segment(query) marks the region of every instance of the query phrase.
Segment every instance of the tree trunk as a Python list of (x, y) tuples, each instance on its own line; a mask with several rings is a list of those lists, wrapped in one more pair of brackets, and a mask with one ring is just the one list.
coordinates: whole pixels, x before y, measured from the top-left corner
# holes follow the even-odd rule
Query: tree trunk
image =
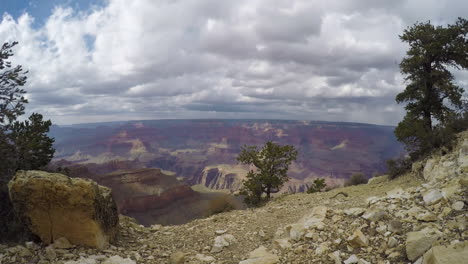
[(431, 62), (430, 62), (425, 65), (425, 71), (427, 75), (426, 78), (426, 82), (425, 80), (426, 86), (424, 108), (423, 113), (424, 129), (429, 136), (429, 143), (432, 147), (433, 146), (432, 137), (433, 130), (432, 123), (432, 109), (434, 101), (433, 99), (434, 93), (434, 91), (433, 82), (431, 78), (432, 69)]

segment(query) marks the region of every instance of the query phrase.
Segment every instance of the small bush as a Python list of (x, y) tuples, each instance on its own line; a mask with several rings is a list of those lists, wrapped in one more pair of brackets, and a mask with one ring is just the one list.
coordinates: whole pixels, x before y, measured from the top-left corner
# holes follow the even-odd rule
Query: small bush
[(401, 157), (402, 158), (395, 159), (391, 159), (386, 161), (388, 171), (388, 175), (389, 179), (394, 179), (402, 175), (407, 172), (411, 169), (411, 160), (407, 158)]
[(345, 186), (351, 186), (356, 185), (365, 184), (369, 181), (368, 180), (364, 175), (365, 174), (359, 173), (354, 173), (350, 178), (350, 179), (345, 182)]
[(210, 215), (217, 214), (225, 212), (230, 212), (228, 211), (234, 210), (240, 206), (236, 205), (236, 203), (237, 203), (234, 198), (229, 196), (230, 195), (219, 195), (221, 196), (215, 198), (210, 201), (209, 202), (209, 207), (208, 211)]
[(307, 193), (313, 193), (320, 192), (327, 186), (325, 182), (325, 179), (321, 178), (316, 178), (313, 183), (309, 188), (307, 191)]

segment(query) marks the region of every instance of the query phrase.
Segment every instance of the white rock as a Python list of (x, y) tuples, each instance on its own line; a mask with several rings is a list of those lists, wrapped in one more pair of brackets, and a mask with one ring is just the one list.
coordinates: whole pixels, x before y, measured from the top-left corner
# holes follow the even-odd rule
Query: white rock
[(316, 247), (315, 254), (320, 255), (321, 255), (325, 253), (329, 250), (329, 245), (328, 247), (329, 242), (323, 242), (325, 243), (321, 243), (317, 248)]
[(419, 221), (430, 222), (436, 221), (437, 219), (436, 215), (433, 214), (427, 211), (416, 216), (416, 217)]
[(196, 259), (203, 262), (210, 262), (210, 263), (215, 261), (215, 258), (211, 256), (207, 256), (202, 254), (196, 254), (195, 259)]
[(298, 223), (302, 223), (305, 228), (307, 229), (313, 225), (314, 223), (323, 222), (324, 218), (325, 219), (328, 209), (327, 207), (323, 206), (318, 206), (313, 208), (311, 213), (303, 217)]
[(269, 252), (265, 247), (261, 246), (260, 247), (249, 253), (249, 258), (246, 260), (240, 261), (239, 264), (275, 264), (279, 262), (279, 257)]
[(374, 204), (380, 200), (381, 198), (374, 196), (370, 196), (372, 197), (369, 197), (366, 199), (367, 205), (371, 205)]
[(152, 225), (151, 228), (152, 231), (157, 231), (161, 230), (162, 226), (163, 225), (156, 224), (154, 225)]
[(285, 249), (289, 249), (293, 246), (292, 245), (289, 241), (288, 239), (275, 239), (273, 243), (276, 248), (283, 249), (283, 250)]
[(353, 216), (358, 216), (362, 215), (365, 211), (365, 209), (363, 208), (348, 208), (350, 209), (346, 209), (343, 211), (346, 215)]
[(228, 231), (226, 230), (216, 230), (215, 233), (217, 235), (221, 235), (226, 233)]
[(442, 200), (443, 198), (443, 193), (437, 189), (434, 189), (424, 194), (423, 199), (425, 203), (425, 204), (430, 205), (435, 204)]
[(228, 246), (236, 242), (236, 240), (233, 235), (229, 234), (225, 234), (220, 236), (215, 237), (214, 242), (214, 244), (211, 250), (211, 253), (216, 253), (221, 252), (223, 248)]
[(93, 259), (100, 261), (107, 259), (107, 256), (103, 255), (89, 255), (88, 258)]
[(328, 255), (332, 260), (336, 264), (341, 264), (342, 262), (340, 255), (341, 255), (341, 253), (339, 250), (334, 252)]
[(136, 264), (136, 262), (128, 258), (125, 258), (125, 259), (119, 256), (115, 255), (110, 257), (106, 260), (105, 260), (100, 264)]
[(99, 263), (94, 259), (90, 258), (83, 258), (83, 257), (78, 260), (74, 261), (68, 261), (63, 264), (95, 264)]
[(65, 237), (61, 237), (57, 239), (53, 242), (54, 247), (58, 249), (68, 249), (73, 247), (73, 246)]
[(297, 241), (301, 239), (304, 235), (307, 229), (302, 223), (295, 223), (297, 224), (293, 224), (286, 226), (286, 230), (288, 233), (290, 238), (293, 240)]
[(464, 202), (462, 201), (457, 201), (452, 204), (452, 209), (458, 211), (459, 211), (463, 210), (464, 206)]
[(356, 255), (352, 254), (354, 255), (351, 255), (348, 259), (344, 261), (344, 264), (352, 264), (359, 263), (359, 259)]
[(34, 242), (30, 241), (26, 242), (25, 241), (25, 245), (27, 249), (33, 249), (37, 247), (37, 246)]

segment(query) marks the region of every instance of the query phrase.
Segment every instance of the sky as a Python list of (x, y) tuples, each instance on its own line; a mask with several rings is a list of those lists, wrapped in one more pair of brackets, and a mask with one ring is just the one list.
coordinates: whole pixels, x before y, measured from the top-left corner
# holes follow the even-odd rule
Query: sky
[[(0, 42), (19, 41), (14, 50), (13, 64), (19, 64), (29, 71), (26, 88), (28, 101), (27, 114), (39, 112), (56, 124), (158, 119), (214, 118), (318, 120), (354, 122), (395, 125), (403, 118), (404, 107), (395, 103), (395, 95), (405, 89), (404, 78), (400, 73), (398, 66), (408, 47), (398, 39), (404, 29), (418, 21), (430, 21), (434, 24), (447, 25), (468, 14), (468, 1), (464, 0), (257, 0), (234, 0), (230, 1), (208, 0), (34, 0), (0, 0)], [(458, 84), (468, 90), (468, 71), (454, 71)]]

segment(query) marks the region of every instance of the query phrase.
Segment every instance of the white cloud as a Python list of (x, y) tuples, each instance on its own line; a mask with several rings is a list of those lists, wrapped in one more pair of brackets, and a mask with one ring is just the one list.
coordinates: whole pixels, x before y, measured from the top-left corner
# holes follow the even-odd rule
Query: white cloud
[[(295, 0), (245, 0), (233, 1), (203, 0), (171, 1), (141, 0), (137, 1), (109, 0), (104, 7), (80, 11), (58, 6), (43, 26), (34, 27), (34, 18), (27, 14), (17, 18), (4, 14), (0, 24), (0, 39), (7, 41), (16, 40), (20, 42), (15, 51), (14, 62), (22, 65), (30, 71), (27, 86), (30, 112), (38, 110), (57, 123), (70, 123), (132, 119), (183, 118), (276, 118), (366, 122), (394, 125), (402, 116), (402, 107), (395, 104), (393, 99), (396, 93), (403, 89), (403, 80), (397, 67), (406, 49), (397, 36), (407, 27), (417, 21), (431, 20), (441, 24), (452, 23), (457, 17), (468, 13), (468, 4), (464, 1), (378, 0), (329, 1)], [(465, 86), (468, 82), (467, 72), (456, 72), (460, 84)]]

